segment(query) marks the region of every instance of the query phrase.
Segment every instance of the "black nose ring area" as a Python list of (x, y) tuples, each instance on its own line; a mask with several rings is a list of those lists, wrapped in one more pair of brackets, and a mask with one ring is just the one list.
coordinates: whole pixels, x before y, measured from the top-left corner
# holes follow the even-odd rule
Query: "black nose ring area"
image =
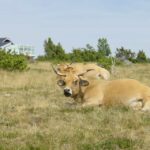
[(64, 89), (64, 94), (66, 97), (70, 97), (72, 95), (70, 89)]

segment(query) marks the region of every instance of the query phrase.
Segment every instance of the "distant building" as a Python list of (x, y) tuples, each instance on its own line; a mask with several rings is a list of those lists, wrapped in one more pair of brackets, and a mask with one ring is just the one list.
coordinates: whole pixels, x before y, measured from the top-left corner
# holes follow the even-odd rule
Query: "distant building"
[(0, 48), (6, 50), (4, 51), (9, 51), (13, 53), (20, 54), (24, 54), (22, 55), (28, 56), (33, 58), (35, 56), (34, 53), (34, 47), (33, 46), (25, 45), (18, 45), (13, 43), (10, 39), (6, 38), (0, 38)]
[(5, 48), (10, 46), (13, 45), (14, 45), (12, 41), (11, 41), (7, 38), (0, 38), (0, 48), (5, 49)]

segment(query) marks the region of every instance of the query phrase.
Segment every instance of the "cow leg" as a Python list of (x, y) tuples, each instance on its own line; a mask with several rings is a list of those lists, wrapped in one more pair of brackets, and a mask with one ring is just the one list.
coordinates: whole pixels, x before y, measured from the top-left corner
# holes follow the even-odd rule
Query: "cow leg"
[(100, 104), (97, 102), (86, 102), (82, 104), (82, 107), (94, 106), (98, 106)]
[(103, 103), (97, 100), (94, 101), (93, 98), (91, 101), (89, 100), (83, 103), (82, 106), (82, 107), (95, 106), (101, 106), (102, 104)]

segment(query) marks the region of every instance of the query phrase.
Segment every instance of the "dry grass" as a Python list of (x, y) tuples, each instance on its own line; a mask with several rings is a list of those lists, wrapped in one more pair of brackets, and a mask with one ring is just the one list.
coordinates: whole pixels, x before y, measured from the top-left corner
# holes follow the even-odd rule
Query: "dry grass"
[[(0, 97), (0, 150), (52, 150), (117, 150), (121, 149), (148, 150), (150, 146), (150, 113), (142, 113), (138, 111), (134, 111), (128, 108), (124, 107), (98, 108), (99, 107), (79, 109), (70, 109), (65, 107), (65, 103), (72, 100), (64, 97), (61, 90), (56, 85), (55, 80), (55, 76), (52, 71), (49, 63), (36, 63), (31, 65), (30, 66), (30, 70), (26, 72), (10, 72), (0, 71), (0, 88), (1, 92)], [(111, 79), (128, 77), (137, 79), (145, 83), (150, 86), (150, 65), (135, 65), (128, 67), (117, 67), (115, 73)]]

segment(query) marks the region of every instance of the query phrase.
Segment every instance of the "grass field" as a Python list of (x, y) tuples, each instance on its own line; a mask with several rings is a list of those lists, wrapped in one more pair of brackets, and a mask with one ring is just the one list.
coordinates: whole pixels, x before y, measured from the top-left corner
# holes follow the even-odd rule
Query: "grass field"
[[(146, 112), (134, 111), (126, 107), (116, 106), (109, 108), (101, 107), (103, 108), (97, 107), (70, 109), (66, 107), (65, 102), (71, 102), (72, 100), (63, 96), (61, 89), (56, 84), (56, 78), (50, 67), (50, 63), (36, 63), (30, 65), (31, 70), (24, 72), (12, 72), (0, 71), (0, 144), (0, 150), (120, 150), (124, 149), (129, 150), (150, 150), (150, 113)], [(150, 65), (136, 65), (120, 67), (116, 67), (114, 75), (112, 75), (112, 79), (125, 77), (137, 79), (150, 86)]]

